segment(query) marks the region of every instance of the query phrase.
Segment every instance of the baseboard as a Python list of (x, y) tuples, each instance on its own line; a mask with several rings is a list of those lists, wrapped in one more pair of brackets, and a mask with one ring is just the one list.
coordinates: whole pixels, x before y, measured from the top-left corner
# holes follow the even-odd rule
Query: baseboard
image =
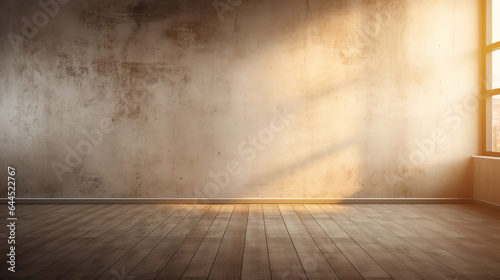
[[(468, 204), (473, 203), (473, 199), (465, 198), (206, 198), (202, 199), (190, 198), (16, 198), (16, 203), (25, 204), (92, 204), (99, 203), (103, 204), (110, 203), (133, 204), (191, 204), (195, 203), (226, 204), (261, 204), (266, 203), (279, 204), (305, 203), (320, 204)], [(1, 198), (0, 203), (4, 204), (8, 200), (5, 198)]]
[(477, 199), (474, 199), (474, 204), (476, 204), (493, 210), (500, 211), (500, 205), (485, 201)]

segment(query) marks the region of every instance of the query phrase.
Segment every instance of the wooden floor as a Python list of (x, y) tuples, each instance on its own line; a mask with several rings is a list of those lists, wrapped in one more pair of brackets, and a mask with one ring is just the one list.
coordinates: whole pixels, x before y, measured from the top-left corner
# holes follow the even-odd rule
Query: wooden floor
[(500, 279), (500, 213), (474, 205), (464, 204), (437, 205), (421, 204), (390, 205), (270, 204), (179, 205), (157, 204), (77, 204), (73, 205), (17, 205), (16, 246), (16, 273), (7, 272), (6, 255), (8, 251), (6, 226), (1, 232), (1, 247), (0, 279), (175, 279), (423, 279)]

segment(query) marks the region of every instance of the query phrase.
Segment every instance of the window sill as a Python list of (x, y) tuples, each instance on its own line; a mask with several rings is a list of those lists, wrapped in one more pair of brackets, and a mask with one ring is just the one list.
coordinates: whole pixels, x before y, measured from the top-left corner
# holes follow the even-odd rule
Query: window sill
[(496, 157), (498, 156), (472, 156), (472, 158), (485, 159), (496, 160), (500, 160), (500, 156)]

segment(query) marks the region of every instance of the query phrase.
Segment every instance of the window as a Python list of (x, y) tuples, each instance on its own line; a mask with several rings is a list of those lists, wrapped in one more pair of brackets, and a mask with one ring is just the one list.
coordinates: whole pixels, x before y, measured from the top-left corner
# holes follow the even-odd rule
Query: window
[(500, 116), (499, 118), (500, 112), (500, 95), (496, 95), (492, 97), (492, 134), (493, 138), (492, 145), (492, 151), (496, 152), (500, 151)]
[(485, 102), (486, 124), (485, 135), (486, 133), (486, 154), (488, 154), (500, 156), (500, 0), (486, 0), (486, 27), (485, 76), (486, 80), (485, 87), (487, 97)]

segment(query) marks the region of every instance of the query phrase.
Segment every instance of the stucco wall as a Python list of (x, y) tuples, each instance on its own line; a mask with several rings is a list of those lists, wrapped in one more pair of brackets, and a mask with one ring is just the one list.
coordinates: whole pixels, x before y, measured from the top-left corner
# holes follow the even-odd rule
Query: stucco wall
[(191, 0), (165, 1), (61, 1), (43, 8), (35, 1), (9, 1), (0, 2), (0, 165), (4, 182), (8, 164), (17, 168), (17, 197), (291, 197), (472, 197), (472, 167), (470, 156), (478, 153), (479, 114), (477, 110), (479, 39), (478, 2), (469, 0), (369, 1), (272, 0), (214, 1)]

